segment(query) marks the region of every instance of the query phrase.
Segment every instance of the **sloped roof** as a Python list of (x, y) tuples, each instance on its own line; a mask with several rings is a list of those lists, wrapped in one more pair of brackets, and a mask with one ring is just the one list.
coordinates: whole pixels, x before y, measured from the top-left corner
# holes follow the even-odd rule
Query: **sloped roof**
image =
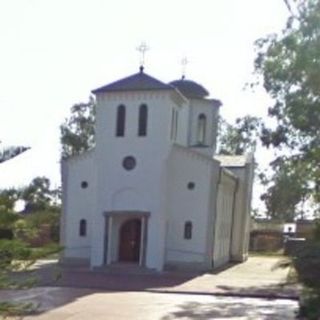
[(134, 74), (125, 78), (119, 80), (96, 89), (91, 92), (95, 94), (103, 92), (131, 91), (155, 90), (175, 90), (172, 86), (164, 83), (148, 75), (143, 72), (143, 68), (141, 68), (139, 73)]
[(214, 158), (220, 162), (223, 167), (244, 167), (248, 161), (248, 156), (244, 155), (231, 156), (227, 155), (215, 155)]
[(170, 82), (170, 86), (171, 85), (178, 89), (185, 97), (190, 98), (203, 98), (209, 95), (209, 92), (201, 85), (195, 82), (190, 80), (180, 79), (181, 80), (177, 80)]

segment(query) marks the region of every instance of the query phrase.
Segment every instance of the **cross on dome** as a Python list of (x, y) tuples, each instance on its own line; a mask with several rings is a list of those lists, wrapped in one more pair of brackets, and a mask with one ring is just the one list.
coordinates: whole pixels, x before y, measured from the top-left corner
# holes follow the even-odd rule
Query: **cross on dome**
[(140, 71), (142, 72), (144, 67), (145, 61), (145, 57), (146, 51), (148, 51), (150, 49), (145, 42), (143, 42), (136, 48), (140, 53)]
[(181, 61), (182, 69), (182, 79), (185, 79), (186, 69), (187, 65), (189, 62), (187, 58), (188, 57), (184, 57)]

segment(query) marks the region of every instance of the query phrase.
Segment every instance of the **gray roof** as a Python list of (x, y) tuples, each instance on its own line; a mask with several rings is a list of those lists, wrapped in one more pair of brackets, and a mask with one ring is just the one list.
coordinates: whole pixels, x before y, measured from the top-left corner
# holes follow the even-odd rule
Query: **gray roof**
[(209, 100), (217, 107), (221, 107), (222, 106), (222, 102), (220, 100), (216, 99), (206, 99)]
[(171, 85), (178, 89), (185, 97), (190, 98), (203, 98), (208, 96), (209, 92), (201, 85), (195, 82), (190, 80), (180, 79), (181, 80), (177, 80), (170, 82), (170, 86)]
[(244, 155), (228, 156), (230, 155), (215, 155), (214, 158), (220, 162), (223, 167), (244, 167), (248, 161), (248, 156)]
[(148, 75), (143, 72), (143, 68), (140, 68), (140, 72), (119, 80), (96, 89), (91, 92), (95, 94), (103, 92), (132, 91), (155, 90), (175, 90), (172, 86), (164, 83)]

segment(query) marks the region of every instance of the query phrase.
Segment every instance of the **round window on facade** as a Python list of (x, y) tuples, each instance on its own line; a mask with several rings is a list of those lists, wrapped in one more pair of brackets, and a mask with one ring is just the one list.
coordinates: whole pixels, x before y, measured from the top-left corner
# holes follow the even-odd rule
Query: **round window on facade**
[(132, 156), (128, 156), (123, 159), (123, 163), (122, 163), (124, 168), (127, 170), (131, 170), (135, 168), (136, 164), (136, 159)]
[(85, 189), (86, 188), (88, 187), (88, 182), (86, 181), (82, 181), (81, 184), (81, 188)]
[(187, 187), (189, 190), (193, 190), (195, 187), (195, 183), (193, 182), (189, 182), (187, 186)]

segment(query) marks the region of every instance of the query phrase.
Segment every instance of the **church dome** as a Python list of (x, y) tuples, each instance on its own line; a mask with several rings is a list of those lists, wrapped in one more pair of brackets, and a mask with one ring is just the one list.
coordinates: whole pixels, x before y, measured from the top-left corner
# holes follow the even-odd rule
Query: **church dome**
[(209, 92), (201, 85), (195, 82), (190, 80), (180, 79), (181, 80), (177, 80), (170, 82), (170, 86), (171, 85), (180, 91), (185, 97), (190, 98), (204, 98), (208, 96)]

